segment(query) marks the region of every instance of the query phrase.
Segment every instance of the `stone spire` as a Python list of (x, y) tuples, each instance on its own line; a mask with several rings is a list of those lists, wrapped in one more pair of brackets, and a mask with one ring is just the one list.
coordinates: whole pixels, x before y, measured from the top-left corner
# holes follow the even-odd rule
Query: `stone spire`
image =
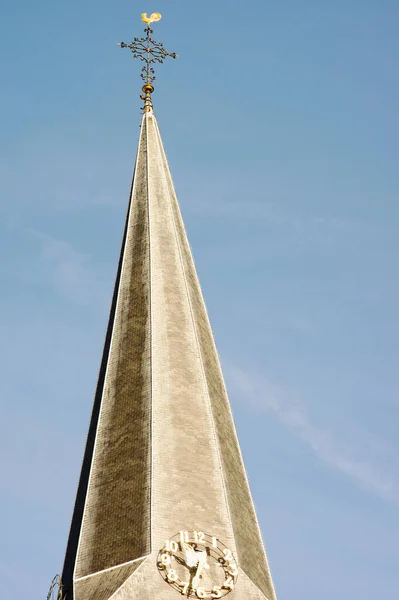
[(217, 598), (229, 595), (232, 600), (275, 600), (275, 594), (250, 492), (211, 329), (154, 112), (151, 105), (144, 111), (120, 257), (100, 371), (62, 575), (62, 599), (70, 600), (176, 600), (183, 595), (189, 598)]

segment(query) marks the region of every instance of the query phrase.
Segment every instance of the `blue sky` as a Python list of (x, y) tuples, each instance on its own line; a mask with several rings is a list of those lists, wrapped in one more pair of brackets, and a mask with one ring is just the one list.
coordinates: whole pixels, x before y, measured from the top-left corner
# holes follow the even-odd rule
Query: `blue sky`
[(141, 33), (140, 12), (161, 11), (164, 15), (155, 35), (181, 57), (160, 67), (153, 100), (214, 329), (279, 599), (339, 600), (397, 599), (399, 590), (399, 404), (398, 343), (399, 191), (399, 74), (399, 4), (392, 0), (312, 0), (250, 3), (160, 1), (153, 5), (131, 2), (22, 0), (0, 5), (1, 92), (0, 180), (1, 368), (0, 393), (3, 417), (0, 426), (1, 493), (0, 598), (45, 598), (52, 576), (61, 569), (105, 330), (139, 129), (139, 65), (115, 45)]

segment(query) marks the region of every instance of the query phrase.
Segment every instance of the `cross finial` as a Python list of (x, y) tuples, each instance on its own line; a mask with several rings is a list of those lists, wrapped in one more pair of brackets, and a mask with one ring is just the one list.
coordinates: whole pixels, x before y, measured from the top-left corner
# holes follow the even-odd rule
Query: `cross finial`
[(151, 23), (159, 21), (162, 16), (160, 13), (152, 13), (149, 18), (146, 13), (142, 13), (142, 21), (148, 25), (145, 29), (146, 38), (139, 38), (135, 37), (131, 43), (127, 44), (122, 41), (119, 45), (123, 48), (129, 48), (132, 52), (134, 58), (138, 58), (142, 61), (146, 63), (141, 70), (141, 77), (145, 83), (142, 89), (145, 95), (139, 95), (144, 102), (144, 112), (148, 112), (152, 110), (152, 104), (151, 95), (154, 90), (153, 83), (156, 78), (153, 66), (156, 63), (163, 63), (164, 59), (168, 57), (177, 58), (176, 53), (170, 53), (166, 51), (162, 43), (156, 42), (150, 35), (154, 32), (151, 28)]

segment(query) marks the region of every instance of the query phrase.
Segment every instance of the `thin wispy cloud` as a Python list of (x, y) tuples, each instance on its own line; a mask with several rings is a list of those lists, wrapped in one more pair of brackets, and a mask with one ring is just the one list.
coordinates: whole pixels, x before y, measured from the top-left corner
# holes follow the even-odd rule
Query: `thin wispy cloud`
[(237, 220), (262, 220), (278, 226), (286, 227), (301, 232), (310, 230), (335, 233), (344, 235), (349, 234), (375, 235), (384, 234), (388, 231), (397, 232), (398, 228), (396, 223), (385, 222), (383, 225), (365, 220), (341, 218), (314, 213), (305, 213), (285, 206), (286, 202), (278, 200), (270, 200), (267, 196), (259, 199), (253, 198), (243, 199), (237, 198), (238, 183), (236, 188), (230, 187), (219, 194), (211, 202), (207, 201), (205, 193), (198, 196), (198, 202), (195, 198), (187, 207), (190, 211), (204, 217)]
[[(10, 219), (20, 220), (21, 209), (25, 216), (31, 212), (36, 215), (42, 211), (75, 212), (84, 208), (95, 206), (104, 210), (126, 204), (130, 180), (131, 164), (134, 159), (134, 155), (129, 159), (124, 157), (98, 153), (93, 161), (84, 148), (77, 148), (67, 143), (60, 148), (59, 137), (50, 132), (42, 138), (32, 138), (13, 148), (7, 148), (7, 152), (0, 156), (0, 184), (2, 196), (8, 200), (0, 205), (0, 212)], [(34, 199), (34, 202), (26, 202), (27, 198)], [(115, 185), (115, 181), (119, 182), (119, 188)], [(15, 156), (19, 157), (17, 165)]]
[(76, 304), (87, 306), (94, 306), (109, 297), (110, 280), (99, 268), (94, 266), (91, 257), (74, 249), (70, 243), (55, 238), (47, 234), (32, 228), (24, 228), (25, 232), (37, 239), (40, 244), (39, 249), (40, 260), (54, 287), (62, 297)]
[(399, 478), (384, 463), (381, 448), (386, 452), (386, 447), (381, 440), (377, 440), (371, 435), (364, 435), (361, 440), (354, 435), (349, 443), (340, 436), (340, 432), (314, 424), (306, 406), (295, 398), (290, 397), (290, 393), (278, 386), (272, 384), (265, 378), (257, 374), (245, 372), (235, 367), (228, 368), (229, 381), (233, 388), (252, 410), (258, 413), (271, 413), (305, 443), (309, 446), (319, 459), (329, 466), (343, 473), (353, 481), (358, 486), (375, 494), (381, 498), (399, 504)]

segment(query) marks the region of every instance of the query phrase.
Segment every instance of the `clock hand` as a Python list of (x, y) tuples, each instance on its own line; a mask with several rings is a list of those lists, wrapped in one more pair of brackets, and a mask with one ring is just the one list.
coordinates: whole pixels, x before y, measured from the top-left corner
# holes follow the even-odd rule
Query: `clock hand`
[(188, 543), (183, 542), (183, 549), (185, 557), (185, 562), (188, 568), (190, 569), (196, 567), (198, 563), (198, 559), (197, 554), (191, 545), (187, 544)]
[(195, 590), (193, 583), (194, 576), (193, 569), (190, 569), (189, 582), (189, 584), (187, 592), (187, 598), (189, 598), (191, 594), (192, 593), (190, 592)]
[(197, 570), (192, 583), (194, 590), (198, 587), (200, 580), (201, 573), (204, 567), (209, 569), (209, 565), (207, 563), (206, 556), (206, 552), (200, 552), (198, 558), (198, 565)]

